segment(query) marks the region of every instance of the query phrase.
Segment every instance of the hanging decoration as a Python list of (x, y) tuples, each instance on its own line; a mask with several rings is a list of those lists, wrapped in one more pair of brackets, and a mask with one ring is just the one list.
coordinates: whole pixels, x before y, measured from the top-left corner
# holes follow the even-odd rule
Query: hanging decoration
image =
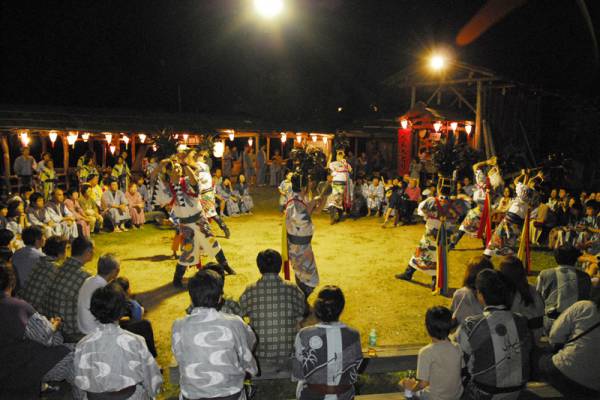
[(327, 136), (323, 136), (323, 140), (322, 138), (324, 144), (327, 145), (328, 141), (328, 137)]
[(189, 134), (185, 133), (182, 136), (185, 143), (187, 144), (189, 138)]
[(77, 131), (69, 131), (68, 133), (67, 140), (68, 144), (72, 146), (74, 148), (77, 140), (79, 135)]
[(130, 140), (128, 136), (124, 135), (123, 135), (122, 139), (126, 146), (126, 150), (128, 147), (128, 145)]
[(313, 142), (317, 142), (317, 135), (315, 134), (311, 134), (311, 138)]
[(213, 149), (213, 153), (214, 157), (219, 158), (221, 158), (222, 157), (224, 152), (225, 144), (223, 141), (218, 141), (214, 143)]
[(227, 131), (228, 133), (229, 139), (230, 141), (234, 141), (235, 137), (235, 131), (232, 129)]
[(106, 132), (104, 133), (106, 141), (106, 142), (110, 144), (112, 141), (112, 133), (108, 132)]
[(30, 138), (27, 130), (23, 130), (25, 131), (21, 131), (19, 135), (20, 136), (20, 140), (23, 146), (23, 147), (27, 147), (29, 144), (31, 139)]
[(287, 136), (285, 132), (282, 132), (281, 135), (281, 142), (284, 143), (286, 142), (287, 138)]
[(156, 144), (154, 144), (152, 145), (152, 149), (155, 153), (158, 149), (158, 148)]
[(114, 154), (116, 150), (116, 146), (111, 144), (109, 147), (109, 149), (112, 155), (114, 155)]
[(147, 136), (145, 134), (141, 133), (139, 134), (138, 135), (139, 138), (142, 145), (145, 141)]
[(456, 131), (458, 127), (458, 123), (456, 122), (452, 122), (451, 121), (450, 126), (453, 132), (457, 132)]
[(83, 141), (87, 143), (90, 137), (90, 133), (88, 132), (86, 132), (82, 134), (82, 137), (81, 135)]
[(52, 131), (49, 131), (49, 135), (48, 135), (51, 142), (53, 148), (56, 141), (58, 136), (58, 132), (54, 130), (50, 130)]
[(301, 133), (297, 133), (296, 136), (296, 140), (298, 144), (299, 142), (299, 145), (302, 141), (302, 135)]
[(465, 123), (465, 130), (467, 134), (467, 135), (471, 135), (470, 134), (472, 130), (472, 126), (470, 122), (466, 122), (468, 123)]
[(433, 126), (436, 133), (439, 132), (442, 126), (442, 122), (440, 121), (438, 121), (434, 123)]
[(408, 127), (408, 120), (406, 119), (401, 119), (401, 121), (400, 121), (402, 129), (407, 129)]
[(253, 145), (253, 139), (251, 136), (248, 140), (248, 144), (251, 148)]

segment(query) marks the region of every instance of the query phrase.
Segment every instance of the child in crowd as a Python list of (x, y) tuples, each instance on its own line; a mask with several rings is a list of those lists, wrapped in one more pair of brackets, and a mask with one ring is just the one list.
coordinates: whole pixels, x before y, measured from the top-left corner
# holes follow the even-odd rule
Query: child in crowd
[(279, 206), (280, 212), (284, 211), (287, 202), (292, 196), (292, 187), (291, 180), (293, 173), (288, 171), (285, 178), (279, 186), (278, 190), (280, 194), (279, 202)]
[(418, 356), (416, 380), (412, 378), (402, 379), (400, 383), (406, 392), (417, 392), (420, 400), (434, 399), (439, 400), (453, 400), (460, 399), (463, 391), (461, 380), (461, 349), (447, 338), (454, 327), (450, 310), (441, 306), (437, 306), (428, 309), (425, 318), (425, 324), (432, 343), (420, 349)]
[(117, 277), (114, 282), (123, 289), (126, 295), (126, 308), (124, 316), (128, 317), (134, 321), (142, 321), (143, 317), (145, 311), (143, 306), (139, 302), (135, 300), (131, 293), (129, 280), (125, 277)]
[(238, 182), (234, 186), (234, 190), (240, 197), (240, 209), (243, 214), (252, 214), (252, 210), (254, 206), (253, 200), (250, 194), (250, 191), (248, 183), (247, 184), (245, 175), (240, 174), (238, 178)]
[(40, 171), (39, 177), (42, 184), (43, 190), (44, 200), (49, 201), (54, 189), (55, 184), (56, 180), (56, 173), (54, 169), (53, 159), (48, 159), (50, 160), (45, 161), (44, 165)]

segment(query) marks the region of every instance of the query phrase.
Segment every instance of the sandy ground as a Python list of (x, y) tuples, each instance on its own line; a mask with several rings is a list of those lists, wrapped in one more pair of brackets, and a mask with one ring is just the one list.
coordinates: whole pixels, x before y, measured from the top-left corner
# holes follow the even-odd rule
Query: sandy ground
[[(415, 274), (415, 283), (396, 280), (393, 275), (404, 269), (423, 232), (423, 224), (402, 227), (381, 229), (381, 219), (375, 217), (349, 220), (330, 226), (327, 214), (314, 216), (316, 228), (313, 244), (322, 285), (333, 284), (340, 286), (346, 295), (346, 308), (341, 319), (361, 332), (362, 342), (366, 343), (369, 331), (374, 327), (378, 334), (378, 344), (427, 343), (427, 338), (424, 326), (424, 311), (435, 304), (449, 306), (451, 299), (440, 296), (433, 296), (426, 286), (430, 281), (429, 277), (419, 273)], [(147, 225), (141, 230), (95, 236), (96, 256), (106, 252), (115, 253), (122, 262), (121, 275), (130, 278), (131, 287), (146, 308), (148, 318), (153, 324), (159, 355), (158, 362), (167, 367), (170, 357), (170, 331), (173, 320), (184, 315), (190, 300), (186, 292), (175, 290), (171, 284), (175, 261), (169, 258), (173, 230)], [(258, 189), (254, 196), (257, 207), (253, 215), (225, 219), (233, 234), (230, 239), (219, 239), (230, 263), (239, 274), (226, 278), (225, 293), (237, 299), (248, 283), (255, 281), (260, 276), (254, 260), (258, 252), (267, 248), (281, 249), (281, 216), (278, 212), (276, 189)], [(465, 237), (454, 252), (449, 255), (450, 287), (455, 289), (461, 286), (465, 263), (471, 257), (481, 253), (481, 241)], [(549, 255), (545, 253), (534, 253), (534, 261), (539, 269), (549, 265)], [(164, 397), (172, 396), (177, 392), (172, 385), (167, 385)], [(95, 261), (85, 267), (91, 272), (95, 272)], [(186, 277), (193, 275), (195, 268), (187, 271)], [(221, 235), (218, 226), (213, 225), (217, 235)]]

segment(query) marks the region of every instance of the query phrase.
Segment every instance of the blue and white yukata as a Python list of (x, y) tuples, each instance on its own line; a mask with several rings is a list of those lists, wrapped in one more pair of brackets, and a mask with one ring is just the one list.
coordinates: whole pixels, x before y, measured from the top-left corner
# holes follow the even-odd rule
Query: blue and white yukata
[(342, 211), (346, 210), (350, 210), (352, 201), (353, 189), (353, 184), (351, 179), (352, 167), (344, 158), (343, 160), (331, 162), (329, 165), (330, 174), (332, 175), (332, 192), (328, 199), (327, 208), (333, 207)]

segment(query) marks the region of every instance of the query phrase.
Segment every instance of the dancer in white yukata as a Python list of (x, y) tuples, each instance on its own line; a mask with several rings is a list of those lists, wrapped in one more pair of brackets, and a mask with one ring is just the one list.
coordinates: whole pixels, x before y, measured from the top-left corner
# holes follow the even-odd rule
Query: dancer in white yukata
[(307, 298), (319, 284), (319, 276), (311, 243), (314, 230), (314, 226), (312, 222), (311, 215), (320, 200), (318, 196), (311, 201), (306, 200), (306, 186), (303, 185), (301, 174), (295, 173), (292, 178), (292, 189), (293, 193), (292, 198), (288, 200), (285, 209), (285, 217), (286, 225), (288, 258), (291, 266), (294, 271), (296, 282)]
[(205, 269), (199, 272), (189, 281), (188, 288), (193, 308), (190, 314), (175, 321), (172, 328), (172, 351), (177, 361), (180, 374), (179, 384), (181, 391), (180, 399), (204, 399), (217, 398), (221, 400), (245, 400), (244, 382), (246, 374), (253, 376), (257, 374), (258, 368), (252, 350), (256, 342), (256, 336), (250, 327), (238, 316), (217, 311), (223, 295), (223, 281), (217, 272)]
[(179, 222), (179, 231), (182, 236), (181, 252), (172, 283), (177, 287), (183, 287), (182, 279), (187, 267), (200, 265), (202, 251), (217, 260), (230, 275), (236, 273), (229, 265), (221, 247), (212, 232), (197, 195), (193, 188), (197, 184), (194, 171), (186, 167), (185, 175), (182, 167), (176, 160), (166, 159), (161, 162), (160, 167), (155, 171), (158, 176), (155, 198), (157, 205), (169, 208)]

